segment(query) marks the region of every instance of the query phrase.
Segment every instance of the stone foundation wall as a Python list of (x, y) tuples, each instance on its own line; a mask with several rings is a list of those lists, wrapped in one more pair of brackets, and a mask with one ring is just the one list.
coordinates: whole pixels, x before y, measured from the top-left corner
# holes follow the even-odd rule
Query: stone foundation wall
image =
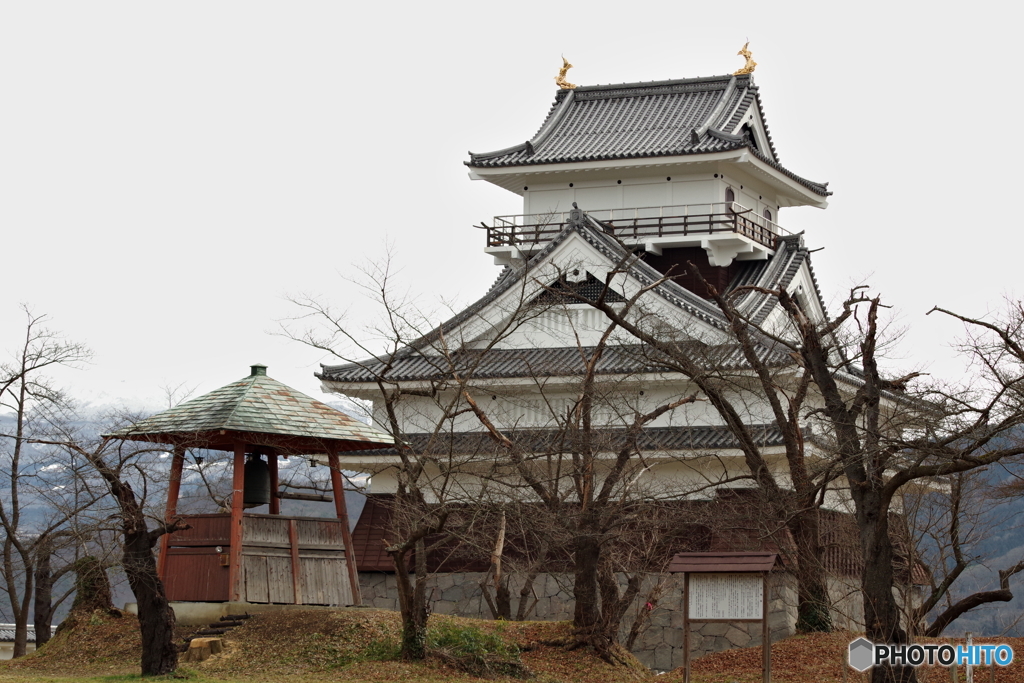
[(858, 579), (853, 577), (829, 576), (827, 585), (832, 606), (832, 615), (834, 627), (856, 632), (864, 632), (864, 612), (862, 596)]
[[(645, 626), (634, 644), (633, 652), (642, 663), (655, 670), (671, 670), (683, 664), (683, 574), (651, 575), (645, 581), (637, 599), (627, 612), (623, 622), (622, 642), (624, 642), (638, 613), (645, 612), (648, 591), (658, 580), (666, 583), (656, 608), (650, 613)], [(488, 619), (492, 616), (482, 596), (479, 584), (484, 575), (480, 573), (442, 573), (428, 577), (428, 597), (433, 613)], [(572, 574), (545, 574), (538, 577), (532, 588), (526, 619), (563, 621), (573, 619)], [(691, 625), (691, 659), (710, 653), (732, 648), (761, 645), (761, 625), (757, 623), (700, 623)], [(797, 615), (796, 578), (786, 573), (775, 573), (769, 576), (769, 623), (772, 643), (794, 634)], [(393, 573), (359, 572), (363, 604), (381, 609), (398, 610), (396, 578)], [(517, 609), (522, 577), (514, 577), (511, 582), (513, 616)]]

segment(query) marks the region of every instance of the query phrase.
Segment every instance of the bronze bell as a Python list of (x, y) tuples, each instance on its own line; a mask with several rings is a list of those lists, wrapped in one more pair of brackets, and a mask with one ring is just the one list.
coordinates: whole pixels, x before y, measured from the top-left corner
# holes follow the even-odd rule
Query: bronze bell
[(258, 453), (250, 456), (244, 466), (243, 508), (251, 508), (269, 504), (271, 499), (271, 481), (269, 465)]

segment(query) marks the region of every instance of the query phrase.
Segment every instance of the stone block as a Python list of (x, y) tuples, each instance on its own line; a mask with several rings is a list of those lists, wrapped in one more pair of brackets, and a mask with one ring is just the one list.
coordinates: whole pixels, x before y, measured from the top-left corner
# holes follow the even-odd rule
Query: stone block
[(441, 594), (442, 600), (457, 603), (464, 599), (463, 586), (453, 586), (447, 588), (441, 589)]
[(391, 601), (384, 597), (375, 597), (367, 601), (372, 607), (380, 609), (392, 609), (390, 605)]
[(456, 609), (456, 605), (454, 602), (443, 600), (439, 600), (433, 603), (432, 610), (433, 612), (439, 614), (455, 614)]
[(647, 668), (653, 668), (654, 660), (654, 651), (646, 651), (640, 650), (633, 653), (636, 658)]
[(664, 628), (664, 639), (665, 643), (675, 648), (683, 648), (684, 634), (683, 629), (676, 628)]
[(671, 613), (667, 610), (658, 608), (654, 610), (650, 615), (650, 621), (652, 625), (664, 627), (668, 627), (672, 625), (671, 618)]
[(672, 648), (667, 645), (663, 644), (658, 646), (654, 649), (653, 664), (653, 669), (661, 671), (669, 671), (672, 667)]
[(709, 636), (723, 636), (729, 630), (730, 626), (728, 623), (708, 623), (710, 624), (705, 624), (698, 630), (702, 635)]
[[(721, 636), (714, 637), (714, 642), (710, 652), (717, 652), (727, 650), (732, 648), (731, 644), (725, 637)], [(705, 648), (707, 644), (705, 641)]]
[(672, 655), (672, 669), (676, 669), (684, 665), (684, 649), (680, 647), (681, 648), (674, 648)]
[(673, 628), (677, 628), (682, 629), (684, 625), (685, 617), (684, 612), (674, 610), (670, 612), (670, 626)]
[(659, 645), (664, 644), (664, 631), (665, 629), (657, 627), (650, 627), (640, 636), (639, 640), (644, 650), (652, 650)]
[(746, 647), (750, 640), (750, 635), (745, 631), (734, 627), (730, 627), (723, 637), (734, 647)]

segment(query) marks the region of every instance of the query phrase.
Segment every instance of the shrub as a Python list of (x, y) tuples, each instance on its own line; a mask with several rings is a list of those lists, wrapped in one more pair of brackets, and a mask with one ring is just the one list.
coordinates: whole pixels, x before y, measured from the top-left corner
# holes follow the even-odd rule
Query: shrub
[(474, 626), (460, 625), (452, 621), (438, 621), (428, 629), (427, 638), (428, 654), (436, 657), (462, 671), (479, 677), (509, 676), (525, 678), (533, 675), (521, 661), (519, 648), (503, 638), (500, 623), (493, 632), (488, 632)]

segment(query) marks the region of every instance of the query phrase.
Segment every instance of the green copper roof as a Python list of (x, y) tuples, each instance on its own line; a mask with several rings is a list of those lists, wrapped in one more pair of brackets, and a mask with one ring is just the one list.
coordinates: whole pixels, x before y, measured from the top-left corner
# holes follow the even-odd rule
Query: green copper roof
[(249, 376), (148, 418), (113, 434), (117, 437), (161, 443), (186, 442), (191, 446), (210, 448), (231, 448), (235, 441), (280, 448), (286, 451), (321, 452), (329, 447), (338, 450), (351, 450), (359, 448), (387, 447), (393, 444), (393, 439), (388, 435), (267, 376), (265, 365), (253, 365)]

